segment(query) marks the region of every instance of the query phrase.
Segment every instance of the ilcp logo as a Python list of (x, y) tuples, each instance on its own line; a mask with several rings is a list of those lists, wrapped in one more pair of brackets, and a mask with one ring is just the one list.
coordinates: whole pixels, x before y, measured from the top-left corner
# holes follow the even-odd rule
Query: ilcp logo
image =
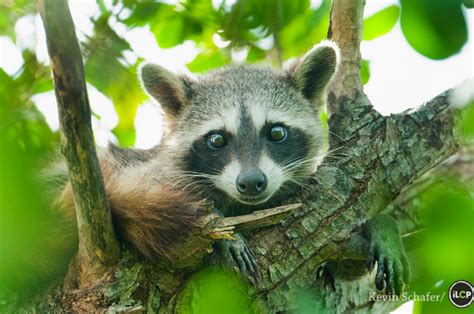
[(449, 299), (453, 305), (459, 308), (464, 308), (468, 306), (472, 303), (473, 299), (473, 294), (474, 288), (469, 282), (465, 281), (455, 281), (451, 286), (449, 290)]

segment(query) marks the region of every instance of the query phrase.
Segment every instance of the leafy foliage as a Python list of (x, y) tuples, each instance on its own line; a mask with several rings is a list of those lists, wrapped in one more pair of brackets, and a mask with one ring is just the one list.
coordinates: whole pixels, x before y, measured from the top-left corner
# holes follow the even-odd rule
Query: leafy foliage
[[(39, 187), (44, 183), (40, 181), (37, 168), (50, 158), (52, 150), (59, 145), (58, 134), (53, 133), (49, 128), (43, 116), (35, 107), (30, 98), (33, 94), (38, 93), (50, 88), (49, 70), (37, 61), (34, 54), (24, 50), (23, 55), (25, 62), (22, 68), (12, 78), (0, 68), (0, 204), (0, 294), (10, 291), (19, 291), (25, 295), (43, 288), (49, 282), (48, 278), (44, 278), (33, 271), (32, 262), (44, 254), (57, 254), (50, 243), (46, 243), (41, 235), (47, 234), (55, 220), (52, 213), (44, 201), (44, 195)], [(48, 275), (61, 273), (66, 267), (58, 267), (47, 271)], [(66, 258), (59, 264), (66, 266)], [(63, 256), (57, 255), (60, 261)], [(0, 297), (0, 307), (2, 302)]]
[(132, 51), (129, 43), (119, 36), (109, 25), (109, 15), (101, 15), (94, 23), (94, 34), (84, 44), (84, 49), (87, 59), (85, 67), (87, 75), (87, 80), (101, 92), (112, 100), (119, 118), (119, 123), (113, 131), (118, 139), (120, 144), (124, 146), (133, 146), (135, 139), (135, 134), (134, 123), (137, 107), (144, 101), (145, 97), (138, 80), (137, 68), (140, 60), (130, 65), (124, 56), (124, 51)]
[(26, 49), (22, 54), (25, 62), (13, 78), (0, 68), (0, 133), (3, 137), (16, 142), (25, 149), (43, 149), (57, 145), (57, 138), (50, 130), (43, 116), (35, 107), (31, 97), (36, 94), (52, 88), (52, 84), (49, 78), (49, 70), (37, 61), (36, 56)]
[[(132, 146), (135, 141), (134, 122), (137, 108), (146, 98), (141, 89), (136, 74), (137, 66), (142, 60), (136, 56), (131, 46), (116, 30), (148, 27), (155, 36), (157, 45), (163, 48), (171, 48), (191, 39), (201, 51), (187, 67), (194, 72), (203, 72), (233, 62), (233, 51), (243, 51), (248, 62), (266, 61), (279, 66), (286, 59), (300, 55), (326, 36), (329, 22), (330, 1), (324, 1), (318, 6), (313, 6), (309, 0), (286, 0), (272, 1), (242, 0), (231, 4), (227, 1), (195, 0), (180, 1), (177, 5), (164, 2), (118, 0), (108, 4), (101, 0), (97, 4), (99, 15), (91, 20), (94, 26), (92, 34), (87, 34), (83, 44), (88, 82), (112, 100), (119, 117), (119, 123), (113, 132), (123, 146)], [(408, 42), (419, 52), (431, 58), (445, 58), (459, 51), (468, 37), (460, 0), (446, 1), (401, 1), (401, 25)], [(398, 5), (391, 5), (365, 19), (363, 40), (372, 40), (389, 32), (398, 20), (400, 9)], [(5, 1), (0, 12), (0, 33), (15, 38), (14, 22), (22, 16), (36, 12), (33, 3), (26, 1)], [(370, 76), (369, 60), (362, 62), (362, 83), (367, 83)], [(31, 95), (52, 89), (51, 83), (43, 81), (43, 85), (35, 84)], [(34, 76), (30, 73), (23, 75), (23, 84), (28, 85)], [(31, 55), (25, 59), (25, 63), (34, 62), (34, 52), (27, 52)], [(225, 48), (215, 43), (216, 36), (226, 43)], [(124, 55), (134, 55), (134, 61)]]
[[(436, 182), (427, 189), (419, 194), (420, 204), (422, 208), (421, 214), (425, 227), (424, 233), (418, 241), (416, 250), (410, 262), (415, 269), (417, 277), (413, 279), (412, 290), (420, 295), (430, 293), (434, 295), (443, 295), (452, 283), (458, 280), (466, 280), (470, 282), (474, 281), (474, 270), (472, 266), (474, 262), (474, 252), (472, 248), (472, 228), (474, 221), (472, 186), (460, 177), (450, 176), (437, 178)], [(418, 313), (451, 313), (455, 311), (446, 296), (441, 302), (421, 302), (417, 305)]]
[(458, 52), (467, 41), (467, 28), (465, 18), (462, 9), (462, 1), (458, 0), (452, 0), (448, 1), (442, 0), (421, 0), (417, 1), (405, 0), (401, 0), (401, 15), (400, 19), (402, 30), (408, 42), (416, 51), (429, 58), (434, 59), (444, 59)]
[(16, 36), (14, 29), (14, 23), (19, 19), (24, 16), (35, 12), (35, 3), (31, 1), (25, 0), (18, 0), (16, 1), (2, 1), (0, 4), (0, 35), (4, 35), (8, 36), (14, 40)]

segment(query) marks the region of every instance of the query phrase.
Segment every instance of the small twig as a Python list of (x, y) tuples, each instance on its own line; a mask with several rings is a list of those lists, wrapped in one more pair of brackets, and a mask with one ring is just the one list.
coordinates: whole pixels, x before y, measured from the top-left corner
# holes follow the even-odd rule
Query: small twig
[(205, 229), (204, 234), (214, 239), (227, 238), (232, 238), (233, 234), (238, 232), (274, 225), (280, 223), (282, 219), (288, 215), (294, 210), (302, 206), (302, 204), (297, 203), (253, 212), (252, 214), (230, 217), (219, 217), (210, 221)]

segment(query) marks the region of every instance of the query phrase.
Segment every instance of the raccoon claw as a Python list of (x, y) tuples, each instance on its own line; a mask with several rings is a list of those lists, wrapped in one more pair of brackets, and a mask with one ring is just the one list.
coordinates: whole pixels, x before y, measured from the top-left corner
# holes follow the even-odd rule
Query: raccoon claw
[[(407, 257), (403, 247), (399, 233), (398, 228), (394, 229), (384, 223), (385, 228), (381, 228), (378, 230), (374, 230), (371, 232), (369, 253), (367, 263), (367, 269), (372, 270), (377, 262), (377, 270), (375, 278), (375, 285), (378, 290), (384, 290), (385, 286), (385, 293), (400, 295), (405, 287), (410, 281), (410, 269)], [(398, 232), (396, 233), (386, 235), (394, 230)], [(382, 235), (380, 230), (384, 230)]]
[(253, 255), (245, 244), (240, 243), (236, 243), (229, 247), (229, 251), (232, 257), (234, 262), (237, 266), (239, 271), (246, 275), (250, 275), (250, 278), (255, 278), (257, 282), (260, 280), (260, 276), (257, 265), (255, 259)]
[(331, 269), (329, 262), (320, 266), (317, 270), (317, 275), (316, 273), (317, 278), (323, 281), (324, 286), (328, 288), (333, 291), (335, 290), (335, 281), (334, 277), (333, 272)]
[(408, 261), (406, 256), (404, 253), (397, 256), (393, 256), (390, 251), (385, 251), (374, 245), (371, 248), (371, 252), (369, 256), (369, 270), (373, 269), (376, 260), (377, 263), (377, 270), (375, 278), (375, 285), (378, 290), (383, 290), (385, 285), (385, 292), (388, 294), (394, 294), (399, 295), (402, 293), (404, 286), (408, 284), (410, 280), (410, 271)]
[(238, 234), (235, 240), (222, 240), (218, 242), (218, 245), (222, 255), (230, 265), (233, 265), (236, 270), (248, 278), (253, 284), (257, 284), (261, 279), (260, 273), (257, 266), (256, 260), (252, 253), (248, 247), (244, 239)]

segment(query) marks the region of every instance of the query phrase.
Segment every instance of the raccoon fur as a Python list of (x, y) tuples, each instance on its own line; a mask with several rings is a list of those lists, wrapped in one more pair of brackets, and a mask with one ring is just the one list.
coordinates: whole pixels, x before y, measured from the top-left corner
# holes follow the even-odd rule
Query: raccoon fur
[[(325, 132), (320, 123), (319, 115), (325, 103), (325, 89), (336, 70), (338, 62), (338, 48), (330, 41), (319, 44), (285, 70), (275, 71), (268, 68), (245, 65), (229, 66), (195, 78), (175, 75), (159, 65), (147, 64), (140, 69), (143, 85), (150, 96), (157, 100), (165, 115), (168, 128), (158, 146), (151, 150), (129, 150), (112, 145), (99, 155), (115, 229), (120, 238), (150, 259), (167, 258), (173, 243), (185, 237), (198, 216), (199, 202), (203, 199), (211, 200), (222, 215), (236, 215), (276, 205), (297, 189), (316, 169), (324, 154)], [(227, 241), (221, 247), (231, 251), (234, 261), (242, 271), (257, 274), (256, 267), (242, 237), (236, 241)], [(71, 185), (66, 182), (58, 191), (55, 204), (73, 222), (75, 216)]]

